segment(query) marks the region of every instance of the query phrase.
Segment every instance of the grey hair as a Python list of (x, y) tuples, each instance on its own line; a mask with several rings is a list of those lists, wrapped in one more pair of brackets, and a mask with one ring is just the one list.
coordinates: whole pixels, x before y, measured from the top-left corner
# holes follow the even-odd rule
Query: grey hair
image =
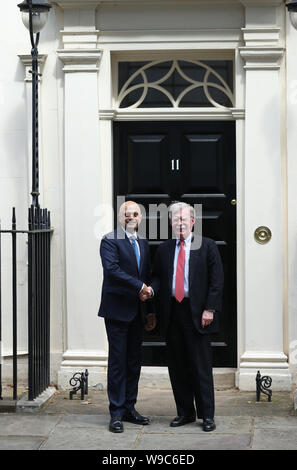
[(196, 213), (194, 207), (191, 206), (191, 205), (184, 202), (175, 202), (169, 206), (169, 219), (171, 220), (174, 213), (183, 209), (188, 208), (190, 211), (190, 216), (196, 219)]

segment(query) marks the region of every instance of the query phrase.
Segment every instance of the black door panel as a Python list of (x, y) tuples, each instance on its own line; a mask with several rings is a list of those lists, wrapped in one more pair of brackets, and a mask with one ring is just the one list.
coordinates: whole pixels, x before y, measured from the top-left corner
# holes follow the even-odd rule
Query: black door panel
[[(142, 226), (150, 243), (152, 260), (157, 247), (164, 238), (164, 225), (171, 236), (167, 214), (152, 211), (152, 204), (157, 205), (164, 204), (167, 208), (175, 199), (193, 204), (202, 204), (202, 227), (203, 235), (215, 239), (223, 261), (225, 280), (223, 307), (220, 324), (220, 333), (212, 338), (214, 367), (236, 367), (236, 207), (230, 203), (236, 198), (235, 122), (187, 122), (155, 122), (114, 122), (114, 202), (116, 208), (116, 197), (120, 195), (144, 205), (146, 216)], [(160, 310), (160, 320), (156, 330), (145, 334), (143, 349), (143, 365), (166, 365), (164, 327)]]

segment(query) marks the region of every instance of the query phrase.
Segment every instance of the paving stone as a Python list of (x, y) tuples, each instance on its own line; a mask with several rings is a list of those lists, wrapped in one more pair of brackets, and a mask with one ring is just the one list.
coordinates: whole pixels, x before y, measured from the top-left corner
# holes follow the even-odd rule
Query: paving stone
[(78, 428), (76, 429), (83, 428), (107, 428), (109, 421), (109, 417), (106, 415), (96, 415), (98, 414), (88, 415), (75, 414), (73, 415), (64, 415), (57, 426), (57, 428), (63, 427), (74, 428)]
[(183, 434), (170, 434), (166, 433), (160, 434), (149, 434), (143, 435), (141, 440), (139, 440), (137, 445), (136, 450), (197, 450), (248, 450), (250, 447), (250, 434), (243, 434), (239, 435), (233, 434), (215, 434), (215, 432), (207, 433), (201, 434), (191, 434), (187, 433)]
[(23, 415), (19, 413), (13, 414), (10, 413), (6, 415), (0, 415), (0, 436), (47, 436), (52, 430), (60, 419), (58, 416), (34, 415), (27, 413)]
[(290, 430), (293, 432), (297, 432), (297, 417), (289, 416), (285, 417), (281, 416), (273, 416), (271, 417), (263, 417), (259, 418), (259, 417), (254, 418), (254, 426), (256, 430), (256, 428), (263, 429), (274, 429), (287, 430), (289, 426), (289, 428), (294, 428)]
[(246, 434), (251, 432), (252, 428), (252, 418), (248, 416), (219, 416), (215, 418), (216, 428), (215, 433), (224, 434), (222, 433), (231, 434)]
[[(179, 427), (174, 428), (170, 427), (170, 419), (167, 417), (160, 417), (156, 416), (151, 418), (151, 425), (143, 427), (143, 434), (151, 433), (188, 434), (205, 434), (202, 428), (202, 420), (198, 420), (195, 422)], [(231, 434), (229, 433), (243, 434), (251, 432), (252, 422), (252, 418), (241, 416), (234, 416), (220, 417), (215, 417), (216, 427), (215, 433), (224, 433)]]
[(102, 450), (133, 449), (138, 436), (139, 429), (126, 429), (124, 433), (110, 433), (108, 430), (98, 426), (97, 431), (95, 427), (87, 428), (67, 428), (63, 426), (59, 426), (55, 430), (41, 448), (41, 450)]
[(200, 431), (201, 427), (201, 420), (191, 423), (187, 424), (183, 426), (174, 428), (170, 427), (170, 423), (173, 418), (166, 416), (154, 416), (149, 418), (152, 420), (150, 425), (143, 426), (143, 434), (151, 433), (158, 434), (162, 433), (167, 434), (195, 434)]
[(21, 436), (23, 437), (17, 436), (18, 437), (12, 436), (10, 437), (0, 437), (0, 450), (38, 450), (43, 442), (44, 438), (38, 437), (29, 437)]
[(279, 429), (255, 429), (253, 439), (252, 445), (252, 449), (257, 450), (297, 450), (297, 436), (296, 432), (292, 432), (292, 429), (285, 430)]

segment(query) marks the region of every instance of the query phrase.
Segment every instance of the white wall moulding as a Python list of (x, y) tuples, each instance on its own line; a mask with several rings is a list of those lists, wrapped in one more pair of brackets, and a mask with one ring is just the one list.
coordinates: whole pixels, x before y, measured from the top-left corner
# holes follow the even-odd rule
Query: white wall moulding
[[(283, 0), (162, 0), (162, 3), (166, 5), (174, 5), (178, 4), (189, 5), (222, 5), (226, 4), (231, 5), (236, 5), (241, 4), (245, 6), (254, 5), (275, 6), (283, 3)], [(52, 2), (53, 4), (57, 4), (63, 7), (68, 6), (74, 7), (87, 5), (114, 4), (123, 5), (127, 4), (134, 5), (145, 4), (159, 5), (161, 0), (93, 0), (95, 1), (87, 0), (57, 0)]]
[[(25, 76), (24, 80), (27, 82), (32, 82), (32, 73), (29, 72), (32, 68), (32, 56), (27, 54), (19, 54), (18, 56), (25, 67)], [(39, 54), (38, 57), (38, 64), (40, 72), (41, 73), (47, 57), (47, 54)], [(41, 81), (42, 75), (40, 75), (38, 79)]]
[(260, 365), (262, 367), (269, 368), (288, 369), (288, 359), (287, 355), (282, 352), (268, 351), (246, 351), (241, 357), (241, 367), (250, 368), (256, 368)]
[(281, 64), (281, 60), (284, 55), (285, 48), (280, 47), (270, 48), (248, 47), (240, 47), (239, 49), (241, 57), (244, 59), (245, 63), (244, 68), (250, 70), (276, 70), (280, 69)]
[(89, 50), (85, 49), (70, 49), (63, 49), (57, 51), (58, 56), (65, 66), (63, 68), (64, 72), (97, 72), (99, 69), (99, 63), (101, 58), (102, 52), (98, 50), (90, 49)]
[(99, 120), (132, 121), (136, 121), (141, 120), (145, 121), (156, 120), (230, 120), (245, 119), (245, 110), (242, 108), (220, 109), (207, 108), (203, 109), (188, 109), (184, 108), (178, 109), (163, 109), (154, 108), (152, 109), (138, 109), (127, 111), (123, 109), (112, 110), (99, 110)]
[(84, 8), (82, 9), (89, 8), (95, 8), (100, 5), (101, 1), (99, 0), (57, 0), (59, 1), (54, 1), (50, 2), (54, 5), (57, 5), (64, 9), (67, 8), (73, 9), (74, 8)]
[(243, 33), (243, 37), (246, 46), (260, 46), (258, 45), (265, 46), (275, 46), (279, 45), (280, 35), (280, 31), (281, 31), (279, 27), (249, 27), (247, 28), (242, 28), (241, 30)]
[(163, 43), (188, 43), (199, 44), (203, 43), (212, 44), (213, 48), (215, 43), (217, 49), (223, 49), (234, 48), (242, 39), (242, 34), (241, 29), (207, 29), (192, 30), (188, 29), (164, 30), (149, 29), (145, 30), (139, 30), (127, 31), (123, 30), (111, 31), (99, 31), (98, 42), (101, 44), (108, 44), (135, 43), (139, 44), (144, 43), (154, 43), (158, 44)]
[(65, 49), (96, 49), (97, 47), (98, 38), (99, 30), (79, 30), (81, 31), (73, 30), (61, 30), (62, 39)]
[[(159, 5), (161, 0), (92, 0), (57, 0), (52, 2), (53, 4), (57, 4), (63, 7), (66, 6), (70, 6), (74, 7), (83, 6), (86, 4), (95, 5), (105, 4), (132, 5), (148, 5), (146, 4)], [(166, 5), (174, 5), (178, 4), (191, 5), (202, 4), (200, 5), (211, 4), (218, 5), (225, 4), (236, 4), (241, 3), (240, 0), (162, 0), (162, 3)], [(261, 0), (258, 1), (261, 2)]]
[(80, 366), (83, 364), (87, 366), (107, 366), (107, 360), (108, 356), (106, 351), (97, 350), (93, 351), (83, 350), (78, 351), (72, 350), (68, 350), (64, 352), (62, 365), (74, 366)]

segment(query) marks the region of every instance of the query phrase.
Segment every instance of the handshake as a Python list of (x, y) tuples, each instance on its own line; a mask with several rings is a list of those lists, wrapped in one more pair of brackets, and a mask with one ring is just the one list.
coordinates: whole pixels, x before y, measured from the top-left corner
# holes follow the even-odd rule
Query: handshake
[(153, 295), (153, 291), (151, 287), (144, 284), (142, 289), (139, 294), (139, 297), (142, 302), (143, 302), (152, 297)]

